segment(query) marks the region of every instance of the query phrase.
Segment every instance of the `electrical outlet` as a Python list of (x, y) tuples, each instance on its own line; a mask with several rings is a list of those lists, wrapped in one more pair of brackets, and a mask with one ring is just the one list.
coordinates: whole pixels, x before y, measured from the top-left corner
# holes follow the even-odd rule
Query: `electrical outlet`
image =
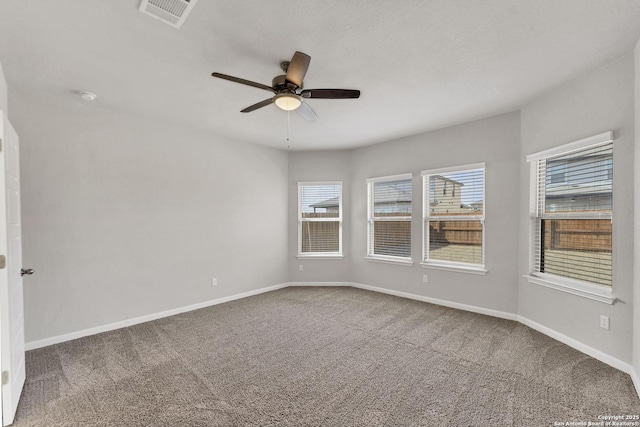
[(301, 263), (299, 266), (299, 271), (303, 271), (304, 269), (303, 265)]
[(211, 279), (211, 286), (214, 287), (212, 286), (217, 286), (217, 277), (216, 279), (215, 277)]
[(428, 276), (429, 275), (425, 274), (423, 276), (423, 283), (428, 283)]
[(600, 327), (604, 329), (609, 330), (610, 328), (610, 319), (608, 316), (602, 315), (600, 317)]

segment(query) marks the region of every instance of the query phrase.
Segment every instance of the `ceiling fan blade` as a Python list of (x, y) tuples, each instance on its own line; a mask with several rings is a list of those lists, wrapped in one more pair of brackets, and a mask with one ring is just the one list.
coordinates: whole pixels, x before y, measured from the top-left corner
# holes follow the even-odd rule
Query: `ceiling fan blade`
[(272, 87), (262, 84), (228, 75), (215, 72), (213, 71), (212, 76), (234, 82), (254, 87), (266, 90), (275, 93), (274, 89)]
[(303, 80), (307, 72), (310, 62), (310, 56), (296, 50), (290, 62), (287, 70), (286, 79), (287, 82), (292, 83), (299, 87), (303, 87)]
[(242, 113), (246, 113), (254, 111), (260, 108), (264, 107), (273, 103), (273, 98), (269, 98), (245, 108), (245, 109), (241, 110)]
[(303, 102), (301, 104), (296, 110), (299, 115), (308, 121), (314, 121), (318, 118), (316, 114), (307, 103)]
[(303, 90), (300, 94), (303, 98), (332, 99), (344, 99), (359, 98), (360, 94), (360, 90), (336, 89), (311, 89), (307, 90)]

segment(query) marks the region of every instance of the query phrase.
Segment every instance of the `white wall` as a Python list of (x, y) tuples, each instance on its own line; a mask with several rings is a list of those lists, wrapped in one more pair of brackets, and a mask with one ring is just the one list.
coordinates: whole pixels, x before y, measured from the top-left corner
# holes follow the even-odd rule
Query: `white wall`
[[(90, 103), (61, 96), (56, 99), (11, 92), (12, 121), (21, 138), (23, 240), (24, 266), (35, 269), (36, 273), (25, 279), (26, 342), (60, 335), (269, 286), (287, 281), (287, 152), (216, 138), (210, 135), (112, 111), (97, 101)], [(217, 277), (219, 286), (211, 287), (212, 276)]]
[[(518, 180), (512, 178), (519, 175), (520, 125), (519, 113), (515, 112), (423, 134), (349, 151), (293, 152), (289, 154), (289, 280), (295, 282), (352, 282), (514, 314), (517, 313), (517, 242), (518, 218), (516, 214), (519, 188)], [(474, 163), (486, 162), (486, 197), (487, 201), (486, 224), (486, 263), (489, 273), (484, 276), (422, 268), (419, 263), (422, 254), (421, 243), (421, 170)], [(367, 209), (366, 178), (396, 174), (408, 172), (414, 174), (414, 211), (412, 252), (415, 264), (411, 267), (365, 261), (366, 249)], [(342, 180), (344, 213), (343, 238), (345, 259), (301, 260), (296, 259), (297, 243), (297, 181)], [(422, 274), (429, 274), (429, 284), (422, 283)], [(304, 264), (304, 272), (299, 272), (299, 264)]]
[(7, 84), (2, 67), (2, 65), (0, 62), (0, 109), (6, 113), (8, 113), (8, 89)]
[[(520, 235), (519, 310), (520, 315), (627, 363), (631, 363), (633, 252), (633, 212), (634, 76), (633, 52), (624, 56), (533, 101), (521, 110), (520, 204)], [(613, 293), (620, 300), (614, 305), (609, 305), (529, 283), (521, 275), (528, 273), (529, 233), (529, 167), (525, 160), (525, 155), (610, 130), (615, 131), (614, 154), (614, 198), (613, 247), (614, 254), (613, 273)], [(599, 328), (600, 314), (610, 316), (610, 331)]]
[[(634, 265), (633, 283), (633, 326), (633, 357), (632, 364), (635, 371), (636, 375), (640, 374), (640, 167), (635, 167), (634, 172), (634, 258), (633, 267)], [(640, 42), (639, 40), (634, 51), (635, 65), (635, 110), (634, 114), (635, 120), (635, 136), (634, 165), (640, 165)], [(640, 387), (640, 383), (636, 383), (636, 387)]]
[[(351, 156), (351, 211), (346, 213), (351, 216), (351, 280), (358, 283), (515, 314), (517, 310), (517, 245), (519, 187), (518, 183), (520, 122), (519, 113), (515, 112), (355, 150)], [(485, 244), (486, 266), (489, 272), (486, 276), (422, 268), (420, 264), (422, 253), (422, 216), (421, 170), (476, 163), (486, 161), (486, 211)], [(413, 189), (412, 254), (414, 265), (410, 267), (366, 261), (367, 199), (366, 179), (402, 173), (413, 173)], [(423, 283), (422, 274), (428, 274), (429, 282)]]
[[(68, 102), (12, 92), (11, 118), (21, 137), (24, 239), (24, 267), (36, 268), (36, 274), (24, 280), (27, 341), (37, 340), (285, 282), (354, 282), (511, 313), (516, 313), (621, 360), (631, 363), (633, 335), (633, 366), (640, 372), (640, 326), (632, 331), (632, 319), (640, 325), (640, 312), (633, 314), (632, 297), (640, 308), (640, 226), (635, 231), (636, 256), (634, 265), (632, 222), (640, 223), (640, 171), (635, 174), (636, 211), (633, 215), (633, 150), (634, 140), (636, 164), (640, 164), (640, 138), (634, 136), (634, 80), (640, 82), (640, 42), (635, 51), (635, 76), (632, 53), (543, 96), (516, 112), (355, 150), (318, 152), (282, 152), (217, 138), (202, 133), (113, 112), (97, 103)], [(528, 220), (529, 169), (524, 159), (527, 154), (607, 130), (616, 131), (614, 240), (615, 244), (614, 293), (621, 300), (613, 307), (530, 284), (520, 277), (528, 270)], [(487, 163), (486, 277), (421, 268), (420, 170), (478, 162)], [(366, 178), (409, 172), (414, 173), (413, 267), (366, 262)], [(342, 180), (344, 201), (344, 260), (297, 260), (297, 181)], [(611, 331), (604, 331), (597, 326), (600, 313), (611, 316)], [(640, 112), (640, 84), (635, 85), (635, 109)], [(0, 79), (0, 103), (7, 99), (6, 88)], [(215, 289), (208, 284), (215, 274), (221, 284)], [(632, 263), (635, 267), (635, 296), (633, 290)], [(426, 272), (430, 283), (421, 283)]]
[[(351, 189), (350, 185), (351, 151), (289, 152), (289, 204), (288, 208), (289, 222), (289, 280), (293, 282), (340, 282), (349, 281), (350, 277), (351, 223), (349, 213), (351, 209)], [(297, 183), (304, 181), (343, 181), (343, 215), (343, 259), (297, 259), (298, 231), (297, 213), (298, 204)], [(303, 271), (299, 271), (299, 265), (303, 265)]]

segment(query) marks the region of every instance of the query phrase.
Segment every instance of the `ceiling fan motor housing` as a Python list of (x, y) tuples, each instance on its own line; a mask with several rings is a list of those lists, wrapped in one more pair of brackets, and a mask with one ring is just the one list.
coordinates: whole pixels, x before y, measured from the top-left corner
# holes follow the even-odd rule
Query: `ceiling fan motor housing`
[(302, 88), (295, 85), (286, 81), (286, 75), (280, 75), (273, 78), (272, 83), (272, 87), (277, 93), (288, 92), (293, 93), (297, 93), (297, 90)]

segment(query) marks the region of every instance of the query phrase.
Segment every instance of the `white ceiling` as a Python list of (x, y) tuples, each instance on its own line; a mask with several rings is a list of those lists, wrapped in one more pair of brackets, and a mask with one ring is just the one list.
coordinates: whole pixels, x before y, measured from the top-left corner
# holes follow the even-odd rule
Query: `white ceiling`
[(95, 109), (109, 108), (203, 130), (234, 139), (286, 149), (287, 113), (272, 105), (248, 114), (238, 112), (243, 108), (269, 97), (269, 92), (210, 77), (213, 70), (270, 85), (272, 78), (280, 73), (279, 64), (298, 50), (311, 55), (311, 64), (305, 79), (305, 88), (342, 88), (362, 90), (360, 100), (308, 100), (319, 120), (309, 123), (294, 113), (289, 117), (293, 150), (350, 148), (389, 140), (517, 109), (539, 94), (630, 51), (640, 37), (640, 0), (370, 0), (366, 1), (322, 0), (199, 0), (180, 30), (138, 12), (139, 0), (0, 1), (0, 57), (10, 89), (76, 102), (78, 89), (98, 93)]

